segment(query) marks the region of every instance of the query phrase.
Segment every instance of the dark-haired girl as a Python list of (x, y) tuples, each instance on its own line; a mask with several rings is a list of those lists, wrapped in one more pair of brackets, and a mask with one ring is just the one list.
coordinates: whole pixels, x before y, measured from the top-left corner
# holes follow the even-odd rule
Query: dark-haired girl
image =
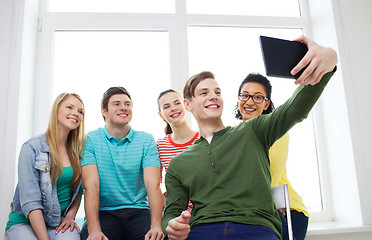
[[(159, 157), (161, 164), (161, 174), (163, 170), (166, 171), (170, 162), (173, 157), (182, 152), (193, 144), (196, 139), (198, 138), (199, 134), (198, 132), (190, 128), (186, 120), (186, 110), (184, 106), (183, 100), (179, 94), (175, 90), (169, 89), (160, 93), (158, 99), (158, 113), (160, 117), (164, 120), (166, 124), (165, 131), (166, 136), (158, 140), (157, 142)], [(192, 207), (192, 204), (193, 203), (189, 202), (188, 207), (189, 211)], [(166, 191), (164, 194), (164, 201), (166, 196)], [(162, 180), (162, 174), (161, 176), (161, 182)]]

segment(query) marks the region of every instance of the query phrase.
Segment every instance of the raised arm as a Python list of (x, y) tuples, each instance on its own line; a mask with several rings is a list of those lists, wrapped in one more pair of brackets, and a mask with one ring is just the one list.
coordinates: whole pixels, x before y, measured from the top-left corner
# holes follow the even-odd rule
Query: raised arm
[(160, 171), (158, 167), (144, 167), (144, 181), (148, 197), (151, 215), (151, 228), (147, 234), (146, 233), (145, 239), (153, 239), (160, 240), (164, 238), (163, 233), (161, 229), (161, 223), (163, 206), (163, 202), (162, 195), (160, 187), (160, 180), (159, 175)]
[(275, 141), (281, 137), (293, 126), (307, 117), (309, 113), (319, 98), (328, 82), (332, 76), (336, 66), (337, 60), (337, 55), (333, 49), (320, 46), (311, 40), (303, 36), (296, 40), (302, 40), (306, 45), (307, 43), (309, 49), (307, 53), (294, 69), (292, 73), (295, 74), (302, 68), (307, 66), (305, 70), (300, 77), (295, 82), (295, 84), (301, 84), (287, 101), (272, 112), (272, 114), (259, 116), (254, 119), (255, 123), (255, 127), (254, 128), (263, 143), (270, 147)]

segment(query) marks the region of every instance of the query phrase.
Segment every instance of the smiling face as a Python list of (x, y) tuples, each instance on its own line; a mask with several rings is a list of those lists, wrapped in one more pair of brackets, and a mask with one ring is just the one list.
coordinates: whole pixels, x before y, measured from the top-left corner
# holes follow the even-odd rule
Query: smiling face
[(221, 96), (221, 90), (218, 85), (216, 81), (212, 78), (208, 78), (201, 81), (195, 88), (194, 95), (191, 100), (186, 100), (186, 108), (191, 111), (194, 116), (197, 120), (203, 120), (220, 119), (222, 114), (223, 106), (223, 100)]
[[(243, 120), (246, 120), (251, 119), (262, 114), (264, 110), (268, 108), (270, 104), (270, 100), (265, 100), (261, 103), (255, 103), (252, 98), (251, 96), (248, 101), (244, 101), (238, 100), (239, 110), (243, 118)], [(254, 82), (249, 82), (244, 84), (239, 94), (260, 95), (266, 97), (266, 91), (265, 87), (261, 84)]]
[(170, 125), (176, 125), (185, 121), (185, 108), (183, 104), (183, 101), (177, 92), (168, 92), (160, 97), (158, 101), (160, 112), (159, 110), (159, 114), (161, 118), (166, 120)]
[(60, 104), (57, 115), (57, 119), (59, 126), (60, 130), (65, 129), (63, 130), (70, 131), (76, 129), (81, 123), (83, 119), (84, 115), (84, 111), (82, 102), (79, 99), (74, 96), (69, 96)]
[(104, 117), (108, 125), (115, 125), (119, 126), (128, 125), (132, 118), (132, 102), (129, 97), (125, 94), (116, 94), (110, 97), (107, 105), (107, 109), (102, 109), (102, 114)]

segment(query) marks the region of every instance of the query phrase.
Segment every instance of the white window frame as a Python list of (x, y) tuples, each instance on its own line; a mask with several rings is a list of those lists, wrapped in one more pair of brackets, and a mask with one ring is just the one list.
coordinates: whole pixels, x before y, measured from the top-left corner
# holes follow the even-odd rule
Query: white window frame
[[(34, 135), (44, 132), (47, 125), (50, 107), (52, 103), (52, 81), (54, 32), (58, 30), (99, 30), (103, 31), (118, 30), (148, 30), (167, 31), (169, 35), (170, 51), (171, 87), (181, 92), (184, 84), (190, 75), (188, 71), (188, 52), (187, 29), (190, 26), (244, 27), (249, 28), (259, 27), (272, 28), (301, 28), (308, 37), (312, 38), (311, 26), (307, 1), (303, 0), (299, 0), (302, 16), (300, 17), (278, 17), (256, 16), (213, 15), (203, 14), (186, 14), (186, 0), (176, 0), (175, 10), (175, 14), (135, 13), (75, 13), (47, 12), (47, 0), (40, 0), (39, 29), (38, 51), (37, 58), (35, 89), (34, 113), (33, 118), (34, 125), (32, 135)], [(324, 208), (322, 212), (311, 213), (311, 221), (318, 222), (331, 221), (333, 217), (331, 203), (328, 193), (330, 187), (328, 183), (327, 174), (326, 154), (321, 154), (326, 150), (324, 146), (317, 144), (319, 173), (321, 188), (321, 194)], [(323, 133), (316, 127), (322, 124), (322, 118), (316, 105), (313, 111), (314, 123), (314, 129), (317, 143), (321, 142), (324, 137)], [(185, 81), (173, 81), (181, 79)]]
[[(368, 12), (370, 5), (369, 1), (351, 2), (344, 0), (300, 0), (302, 8), (308, 10), (312, 33), (306, 28), (306, 34), (322, 45), (333, 47), (338, 52), (339, 62), (337, 71), (328, 85), (316, 108), (316, 120), (317, 144), (321, 146), (323, 150), (318, 152), (321, 175), (328, 176), (327, 181), (321, 180), (328, 188), (322, 188), (322, 192), (328, 194), (329, 205), (334, 210), (330, 222), (309, 223), (308, 239), (370, 239), (372, 231), (372, 222), (370, 176), (371, 165), (368, 156), (368, 141), (364, 141), (364, 137), (368, 137), (369, 130), (368, 119), (364, 112), (360, 113), (355, 109), (355, 105), (368, 106), (368, 95), (361, 96), (356, 90), (370, 86), (368, 79), (367, 67), (361, 70), (359, 64), (363, 62), (368, 64), (368, 58), (361, 56), (360, 52), (361, 46), (368, 46), (370, 36), (362, 26), (368, 25)], [(48, 111), (37, 111), (40, 106), (36, 105), (34, 99), (40, 97), (36, 94), (50, 94), (50, 90), (38, 78), (36, 86), (35, 79), (52, 64), (47, 62), (42, 67), (39, 61), (49, 54), (42, 53), (51, 49), (41, 45), (48, 42), (45, 36), (40, 36), (45, 33), (37, 30), (37, 18), (44, 19), (44, 14), (39, 15), (40, 0), (17, 0), (15, 1), (0, 1), (0, 12), (3, 17), (0, 26), (2, 37), (2, 48), (1, 63), (4, 63), (0, 69), (2, 75), (1, 84), (4, 102), (1, 106), (7, 109), (0, 116), (1, 122), (6, 124), (0, 129), (5, 131), (1, 141), (6, 144), (2, 147), (0, 174), (1, 204), (0, 211), (2, 216), (7, 216), (9, 212), (9, 204), (13, 196), (15, 184), (14, 179), (17, 169), (16, 163), (21, 145), (30, 137), (45, 130), (38, 127), (46, 122), (37, 123), (33, 122), (35, 113), (43, 116), (37, 119), (48, 118)], [(0, 219), (0, 226), (4, 229), (7, 221), (6, 217)], [(47, 105), (52, 101), (45, 97), (50, 102), (35, 101), (40, 104)], [(355, 81), (359, 81), (360, 85), (355, 88)], [(37, 63), (39, 73), (35, 74)], [(366, 47), (366, 51), (370, 53), (370, 48)]]

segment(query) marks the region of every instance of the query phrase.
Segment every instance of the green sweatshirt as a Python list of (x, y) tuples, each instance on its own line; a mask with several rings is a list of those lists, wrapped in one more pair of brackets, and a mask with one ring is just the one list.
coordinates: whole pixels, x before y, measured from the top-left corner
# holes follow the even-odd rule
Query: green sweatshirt
[(166, 172), (165, 181), (167, 192), (166, 206), (162, 222), (162, 227), (164, 232), (169, 220), (179, 216), (181, 212), (187, 209), (188, 199), (192, 201), (194, 207), (191, 213), (190, 225), (192, 227), (198, 224), (216, 222), (231, 221), (237, 223), (267, 226), (276, 232), (281, 239), (281, 222), (272, 198), (271, 188), (270, 162), (268, 153), (272, 144), (281, 137), (297, 123), (305, 119), (326, 86), (333, 73), (325, 74), (320, 83), (313, 86), (299, 86), (290, 99), (270, 114), (258, 116), (235, 127), (227, 127), (215, 133), (210, 144), (205, 138), (201, 137), (189, 148), (172, 159)]

